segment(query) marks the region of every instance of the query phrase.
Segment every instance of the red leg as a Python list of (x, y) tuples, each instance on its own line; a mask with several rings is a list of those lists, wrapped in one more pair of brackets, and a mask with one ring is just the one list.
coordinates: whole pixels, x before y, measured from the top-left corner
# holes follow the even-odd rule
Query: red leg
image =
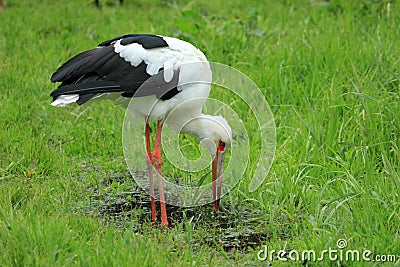
[(166, 210), (166, 208), (164, 190), (161, 168), (162, 166), (161, 142), (161, 136), (163, 123), (160, 119), (157, 124), (156, 138), (155, 141), (153, 155), (153, 163), (155, 164), (158, 180), (160, 198), (161, 214), (161, 224), (165, 226), (169, 226)]
[(152, 215), (152, 221), (155, 222), (156, 220), (156, 211), (155, 200), (154, 195), (155, 197), (154, 186), (153, 175), (153, 171), (150, 146), (150, 127), (148, 122), (146, 118), (146, 162), (148, 170), (150, 186), (151, 203)]

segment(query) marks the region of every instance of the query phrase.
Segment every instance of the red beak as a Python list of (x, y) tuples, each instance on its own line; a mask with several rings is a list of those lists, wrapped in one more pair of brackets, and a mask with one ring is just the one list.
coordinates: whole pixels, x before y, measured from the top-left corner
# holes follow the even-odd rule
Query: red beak
[(225, 153), (224, 148), (219, 146), (217, 150), (214, 158), (212, 164), (212, 186), (213, 194), (214, 208), (214, 212), (218, 212), (219, 208), (220, 199), (221, 197), (222, 181), (224, 166)]

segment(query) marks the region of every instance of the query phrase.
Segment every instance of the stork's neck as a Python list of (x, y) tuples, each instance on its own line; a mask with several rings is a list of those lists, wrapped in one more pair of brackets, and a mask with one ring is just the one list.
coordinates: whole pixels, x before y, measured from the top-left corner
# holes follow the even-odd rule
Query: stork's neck
[(172, 117), (168, 117), (167, 122), (169, 126), (179, 133), (188, 134), (192, 135), (198, 138), (201, 143), (206, 146), (210, 153), (214, 155), (216, 151), (216, 146), (220, 140), (229, 144), (231, 139), (232, 133), (231, 128), (224, 118), (220, 116), (214, 116), (201, 113), (195, 116), (192, 114), (185, 114), (179, 113), (179, 116)]
[(215, 129), (217, 129), (218, 125), (216, 121), (213, 116), (201, 113), (199, 116), (193, 118), (186, 123), (181, 130), (181, 133), (185, 134), (189, 134), (194, 136), (198, 138), (201, 143), (208, 149), (211, 155), (215, 155), (216, 147), (216, 143), (219, 138), (215, 132)]
[(178, 133), (187, 134), (193, 135), (200, 139), (207, 138), (207, 130), (214, 124), (212, 120), (212, 116), (201, 113), (197, 115), (191, 114), (180, 113), (175, 116), (173, 115), (168, 117), (166, 122), (172, 129)]
[(213, 120), (213, 116), (201, 113), (201, 114), (187, 121), (184, 125), (181, 130), (181, 133), (188, 134), (195, 136), (200, 140), (211, 137), (210, 134), (211, 130), (215, 128), (215, 124), (216, 124), (215, 120)]

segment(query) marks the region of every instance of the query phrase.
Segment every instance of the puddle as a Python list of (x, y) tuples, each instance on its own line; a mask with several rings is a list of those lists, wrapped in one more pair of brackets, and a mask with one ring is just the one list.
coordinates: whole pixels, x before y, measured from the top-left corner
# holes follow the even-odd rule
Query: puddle
[[(195, 242), (194, 246), (201, 246), (204, 242), (211, 246), (221, 248), (227, 252), (235, 250), (247, 251), (251, 248), (255, 249), (265, 244), (271, 239), (272, 235), (268, 230), (268, 224), (267, 217), (260, 211), (254, 211), (250, 207), (242, 206), (226, 206), (230, 204), (222, 201), (221, 209), (219, 213), (214, 215), (212, 203), (206, 206), (187, 208), (183, 208), (167, 205), (168, 218), (172, 228), (183, 222), (191, 222), (191, 227), (198, 232), (202, 239)], [(105, 224), (112, 224), (116, 227), (128, 227), (134, 231), (139, 232), (142, 224), (150, 224), (151, 212), (151, 204), (150, 197), (136, 185), (128, 171), (127, 173), (109, 176), (96, 186), (87, 189), (91, 194), (89, 203), (85, 204), (84, 212), (93, 216), (99, 216)], [(282, 239), (289, 238), (282, 235)], [(155, 203), (159, 208), (159, 202)], [(158, 213), (158, 223), (160, 216)]]

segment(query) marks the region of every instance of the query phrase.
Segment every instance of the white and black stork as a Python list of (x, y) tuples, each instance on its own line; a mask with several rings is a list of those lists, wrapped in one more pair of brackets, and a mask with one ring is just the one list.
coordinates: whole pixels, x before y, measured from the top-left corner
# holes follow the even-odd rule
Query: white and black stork
[[(51, 82), (62, 82), (51, 94), (53, 100), (52, 105), (62, 107), (75, 102), (80, 105), (90, 100), (98, 97), (112, 99), (117, 103), (127, 107), (131, 100), (130, 111), (134, 118), (139, 118), (145, 121), (146, 159), (149, 176), (152, 213), (152, 222), (156, 221), (156, 211), (152, 165), (156, 168), (158, 179), (162, 225), (168, 226), (164, 192), (161, 171), (162, 160), (161, 151), (161, 130), (164, 122), (178, 133), (190, 134), (197, 137), (208, 149), (212, 157), (212, 183), (214, 206), (214, 212), (218, 211), (221, 194), (222, 179), (225, 153), (230, 148), (232, 135), (231, 127), (223, 117), (203, 114), (202, 109), (211, 89), (211, 68), (204, 54), (190, 43), (174, 38), (148, 34), (126, 34), (101, 43), (96, 48), (80, 53), (63, 64), (51, 77)], [(153, 153), (150, 147), (150, 128), (149, 123), (157, 120), (157, 127)], [(179, 106), (178, 112), (170, 111)]]

